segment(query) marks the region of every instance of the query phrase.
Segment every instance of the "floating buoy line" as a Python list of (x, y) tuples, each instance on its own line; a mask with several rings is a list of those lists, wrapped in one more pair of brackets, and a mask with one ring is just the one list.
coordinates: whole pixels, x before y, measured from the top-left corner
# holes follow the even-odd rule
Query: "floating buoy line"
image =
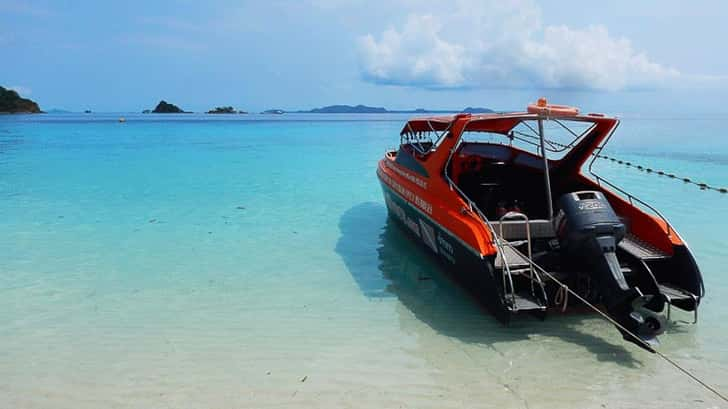
[[(648, 173), (667, 177), (675, 180), (679, 180), (687, 184), (691, 184), (696, 186), (703, 190), (712, 190), (724, 194), (728, 193), (728, 188), (724, 187), (719, 187), (700, 182), (688, 177), (681, 176), (668, 172), (641, 165), (630, 161), (624, 160), (618, 158), (597, 153), (591, 154), (597, 158), (603, 159)], [(509, 139), (516, 139), (532, 144), (534, 143), (524, 139), (521, 137), (527, 137), (535, 140), (535, 136), (520, 132), (516, 132), (519, 136), (513, 134), (509, 135)], [(563, 148), (570, 148), (571, 146), (547, 139), (543, 140), (553, 146), (557, 146)]]
[(653, 173), (658, 175), (667, 177), (671, 179), (680, 180), (688, 184), (692, 184), (698, 187), (702, 190), (713, 190), (722, 193), (728, 193), (728, 188), (712, 186), (706, 183), (699, 182), (687, 177), (678, 176), (678, 175), (660, 170), (655, 169), (628, 161), (613, 157), (601, 154), (594, 154), (598, 158), (603, 159), (632, 168), (649, 173)]

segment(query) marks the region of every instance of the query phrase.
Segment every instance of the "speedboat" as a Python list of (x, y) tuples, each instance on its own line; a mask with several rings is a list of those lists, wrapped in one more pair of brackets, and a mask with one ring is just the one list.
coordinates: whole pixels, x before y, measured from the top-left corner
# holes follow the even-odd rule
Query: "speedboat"
[(598, 175), (592, 165), (619, 125), (619, 119), (601, 114), (583, 114), (575, 107), (549, 104), (543, 97), (520, 113), (463, 114), (410, 119), (401, 130), (399, 149), (387, 151), (378, 164), (377, 172), (389, 215), (445, 265), (452, 274), (478, 297), (497, 319), (507, 325), (514, 315), (527, 312), (545, 318), (550, 311), (561, 312), (591, 306), (613, 323), (626, 339), (650, 351), (658, 344), (657, 336), (664, 332), (673, 307), (692, 313), (696, 323), (698, 306), (705, 292), (701, 273), (689, 247), (666, 218), (653, 207)]

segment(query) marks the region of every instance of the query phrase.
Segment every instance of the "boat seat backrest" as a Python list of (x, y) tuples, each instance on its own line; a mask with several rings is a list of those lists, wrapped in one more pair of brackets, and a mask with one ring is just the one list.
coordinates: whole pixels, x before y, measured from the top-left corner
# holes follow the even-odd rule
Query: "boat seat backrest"
[[(501, 222), (492, 222), (496, 234), (500, 234), (500, 225), (503, 224), (503, 239), (508, 240), (519, 240), (526, 239), (526, 221), (520, 220), (508, 220)], [(552, 223), (548, 220), (535, 219), (529, 221), (530, 233), (532, 239), (555, 238), (555, 232)]]

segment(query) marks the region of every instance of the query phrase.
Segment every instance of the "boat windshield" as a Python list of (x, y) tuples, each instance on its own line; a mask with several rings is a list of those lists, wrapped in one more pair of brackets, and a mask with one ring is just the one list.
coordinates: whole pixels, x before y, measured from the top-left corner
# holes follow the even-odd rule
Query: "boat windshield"
[[(592, 122), (564, 120), (560, 119), (543, 120), (545, 147), (547, 158), (551, 160), (559, 160), (589, 133), (596, 126)], [(464, 131), (462, 138), (463, 142), (487, 143), (513, 146), (540, 156), (541, 154), (537, 120), (523, 120), (507, 134), (481, 131)]]
[(428, 119), (424, 121), (428, 126), (426, 131), (416, 131), (407, 123), (407, 131), (400, 134), (400, 146), (413, 152), (410, 153), (417, 153), (421, 155), (425, 155), (437, 148), (449, 131), (449, 127), (438, 131)]
[[(459, 147), (451, 159), (447, 171), (453, 181), (470, 200), (474, 202), (488, 219), (499, 219), (503, 202), (512, 204), (511, 208), (518, 209), (532, 219), (552, 220), (553, 216), (553, 198), (568, 192), (578, 190), (579, 186), (573, 185), (566, 174), (550, 175), (544, 172), (545, 165), (542, 157), (538, 118), (524, 118), (511, 127), (501, 127), (502, 131), (497, 133), (498, 123), (491, 125), (482, 122), (463, 132)], [(547, 160), (559, 161), (578, 144), (593, 135), (597, 125), (593, 122), (581, 119), (573, 120), (543, 118), (544, 148)], [(518, 153), (515, 148), (526, 153)]]

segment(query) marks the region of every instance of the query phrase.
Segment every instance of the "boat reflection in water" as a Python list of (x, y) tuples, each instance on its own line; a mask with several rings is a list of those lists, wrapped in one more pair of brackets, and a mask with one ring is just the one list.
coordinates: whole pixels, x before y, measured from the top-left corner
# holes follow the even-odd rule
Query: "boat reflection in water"
[[(624, 366), (635, 367), (641, 365), (618, 339), (608, 339), (591, 328), (583, 330), (596, 324), (608, 328), (608, 324), (591, 315), (577, 314), (556, 315), (549, 320), (542, 321), (534, 317), (514, 321), (505, 329), (495, 317), (486, 313), (483, 296), (466, 286), (420, 243), (411, 239), (405, 227), (392, 217), (387, 217), (386, 209), (383, 204), (369, 202), (357, 205), (345, 212), (340, 219), (339, 226), (341, 233), (336, 249), (363, 294), (371, 299), (395, 297), (415, 318), (442, 335), (455, 338), (462, 342), (489, 345), (554, 337), (587, 350), (598, 359), (617, 363)], [(403, 328), (410, 329), (415, 326), (401, 318)]]
[(499, 323), (480, 306), (475, 296), (455, 281), (455, 276), (449, 274), (445, 268), (417, 242), (413, 242), (399, 222), (388, 216), (383, 204), (369, 202), (355, 206), (343, 214), (339, 223), (341, 235), (336, 248), (363, 294), (370, 298), (382, 298), (395, 297), (419, 319), (440, 333), (464, 339), (476, 336), (487, 342), (483, 337), (494, 338), (499, 334), (520, 338), (524, 336), (516, 331), (507, 335)]

